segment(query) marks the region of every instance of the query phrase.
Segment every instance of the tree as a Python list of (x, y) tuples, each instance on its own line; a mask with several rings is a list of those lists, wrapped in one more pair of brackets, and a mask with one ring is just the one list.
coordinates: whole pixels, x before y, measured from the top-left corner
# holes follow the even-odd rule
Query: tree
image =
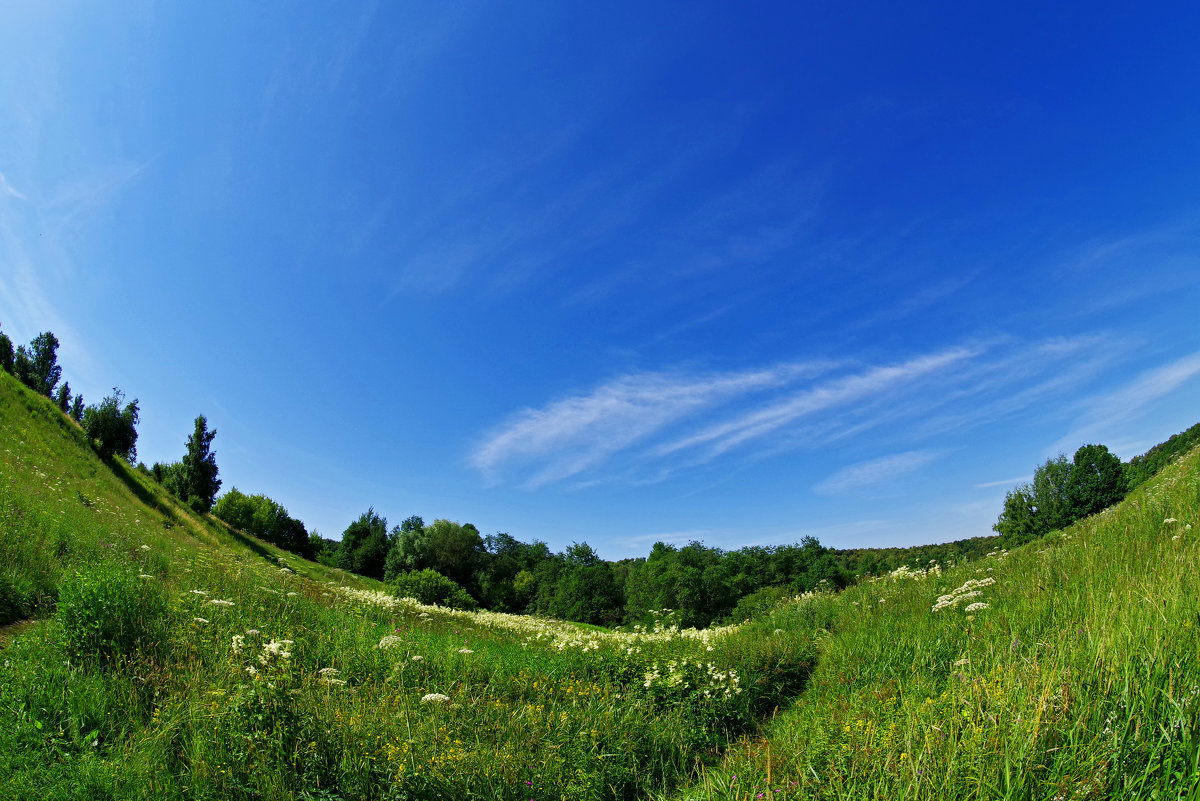
[(1077, 450), (1070, 462), (1064, 455), (1048, 460), (1036, 470), (1032, 483), (1019, 486), (1006, 495), (1004, 508), (993, 529), (1005, 538), (1006, 547), (1013, 547), (1069, 525), (1119, 502), (1128, 490), (1126, 467), (1104, 445), (1084, 445)]
[(60, 343), (52, 332), (43, 332), (32, 341), (28, 349), (23, 346), (18, 347), (15, 360), (16, 376), (31, 389), (48, 397), (53, 397), (55, 388), (61, 376), (61, 368), (57, 363), (57, 349)]
[(337, 566), (346, 570), (377, 579), (382, 579), (384, 575), (384, 567), (390, 544), (388, 536), (386, 519), (377, 514), (372, 507), (350, 524), (343, 533), (337, 552)]
[(73, 400), (70, 412), (70, 416), (78, 423), (82, 425), (85, 408), (82, 394), (77, 394)]
[(6, 334), (0, 332), (0, 369), (2, 369), (10, 374), (14, 372), (14, 349), (12, 341)]
[(1027, 483), (1007, 492), (1003, 510), (993, 528), (1004, 540), (1005, 548), (1013, 548), (1042, 536), (1046, 531), (1037, 515), (1037, 508), (1032, 486)]
[(54, 397), (55, 402), (64, 414), (69, 413), (71, 408), (71, 395), (69, 382), (63, 382)]
[(186, 495), (183, 499), (197, 512), (206, 513), (211, 510), (222, 482), (217, 478), (218, 470), (211, 444), (216, 435), (216, 430), (208, 431), (205, 415), (199, 415), (196, 419), (193, 434), (188, 438), (187, 451), (183, 458), (183, 476)]
[(1125, 496), (1127, 485), (1124, 466), (1118, 457), (1111, 453), (1106, 446), (1088, 444), (1078, 449), (1074, 455), (1070, 475), (1068, 498), (1069, 509), (1072, 520), (1081, 519), (1118, 503)]
[(137, 425), (139, 418), (138, 400), (136, 399), (122, 407), (124, 395), (120, 389), (114, 387), (113, 394), (105, 398), (98, 406), (88, 406), (83, 415), (83, 428), (88, 438), (96, 443), (96, 449), (102, 459), (110, 459), (115, 453), (131, 463), (136, 460)]

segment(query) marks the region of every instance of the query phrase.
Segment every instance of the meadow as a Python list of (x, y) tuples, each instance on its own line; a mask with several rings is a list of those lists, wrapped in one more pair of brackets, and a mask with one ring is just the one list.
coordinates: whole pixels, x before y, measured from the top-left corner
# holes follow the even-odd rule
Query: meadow
[(158, 485), (120, 461), (104, 464), (89, 450), (77, 426), (44, 399), (0, 374), (0, 624), (0, 735), (0, 793), (4, 798), (487, 799), (979, 799), (1193, 798), (1200, 794), (1200, 518), (1200, 453), (1193, 450), (1116, 507), (1019, 549), (963, 564), (895, 571), (844, 590), (792, 597), (745, 623), (701, 630), (681, 629), (666, 609), (652, 626), (618, 630), (494, 612), (463, 612), (392, 597), (376, 582), (302, 560), (182, 507)]

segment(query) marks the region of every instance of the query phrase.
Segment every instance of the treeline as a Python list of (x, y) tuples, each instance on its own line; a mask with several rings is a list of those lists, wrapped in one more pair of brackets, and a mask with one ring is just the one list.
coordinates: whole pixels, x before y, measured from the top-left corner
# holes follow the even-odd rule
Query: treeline
[[(336, 546), (329, 540), (317, 558), (331, 565), (387, 582), (392, 592), (426, 602), (515, 613), (537, 614), (598, 625), (643, 624), (668, 613), (678, 625), (701, 627), (724, 620), (741, 620), (785, 597), (821, 587), (844, 587), (852, 577), (839, 566), (832, 552), (810, 536), (797, 545), (747, 547), (731, 552), (694, 542), (682, 547), (657, 542), (647, 557), (610, 562), (602, 559), (588, 543), (576, 543), (557, 553), (539, 539), (527, 544), (504, 532), (484, 536), (474, 525), (439, 519), (428, 524), (418, 515), (390, 528), (386, 519), (371, 508), (348, 526)], [(264, 498), (257, 503), (269, 520), (272, 501)], [(221, 516), (224, 497), (215, 511)]]

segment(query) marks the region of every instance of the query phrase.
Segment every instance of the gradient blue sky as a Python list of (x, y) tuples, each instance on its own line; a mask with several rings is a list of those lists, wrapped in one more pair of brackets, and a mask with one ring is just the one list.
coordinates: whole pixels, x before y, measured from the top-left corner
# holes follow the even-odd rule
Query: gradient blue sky
[(560, 548), (585, 539), (607, 558), (644, 555), (655, 540), (726, 547), (793, 542), (810, 533), (829, 546), (907, 545), (989, 534), (1006, 491), (1048, 457), (1099, 441), (1127, 459), (1200, 419), (1200, 5), (1082, 3), (529, 3), (33, 2), (0, 9), (0, 326), (19, 344), (53, 329), (69, 384), (96, 403), (115, 385), (142, 402), (138, 456), (147, 463), (179, 459), (197, 413), (209, 417), (224, 486), (265, 493), (331, 538), (371, 505), (396, 523), (411, 514), (452, 519)]

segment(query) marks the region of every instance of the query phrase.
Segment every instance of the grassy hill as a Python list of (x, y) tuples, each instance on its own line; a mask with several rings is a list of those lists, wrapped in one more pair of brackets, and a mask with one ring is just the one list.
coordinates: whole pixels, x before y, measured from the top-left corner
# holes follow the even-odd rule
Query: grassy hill
[(1200, 794), (1200, 588), (1200, 452), (1190, 452), (1112, 509), (1049, 538), (944, 572), (902, 570), (844, 591), (792, 599), (751, 623), (700, 632), (663, 627), (621, 633), (510, 614), (458, 612), (388, 597), (372, 582), (306, 562), (188, 511), (123, 462), (99, 462), (76, 427), (45, 399), (0, 373), (0, 622), (30, 621), (0, 633), (0, 798), (530, 799), (1187, 798)]

